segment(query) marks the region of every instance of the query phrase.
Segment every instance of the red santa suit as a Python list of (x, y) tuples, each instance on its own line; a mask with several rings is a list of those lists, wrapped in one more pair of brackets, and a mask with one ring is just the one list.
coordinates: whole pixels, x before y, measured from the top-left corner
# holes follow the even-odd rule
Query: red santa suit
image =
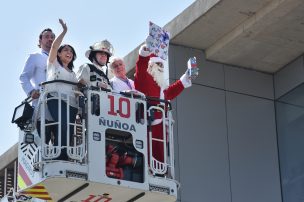
[[(191, 86), (191, 81), (186, 79), (185, 75), (181, 77), (181, 79), (168, 86), (166, 89), (162, 89), (154, 79), (152, 75), (148, 71), (149, 62), (151, 57), (149, 52), (143, 50), (143, 47), (141, 47), (136, 65), (135, 79), (134, 80), (135, 89), (145, 94), (146, 96), (168, 100), (172, 100), (176, 97), (187, 87)], [(151, 125), (152, 137), (155, 138), (163, 139), (163, 131), (162, 114), (159, 112), (154, 113), (154, 120)], [(164, 162), (164, 158), (163, 143), (159, 142), (153, 141), (152, 147), (153, 153), (153, 157), (159, 161)], [(160, 102), (156, 101), (151, 104), (156, 106)]]

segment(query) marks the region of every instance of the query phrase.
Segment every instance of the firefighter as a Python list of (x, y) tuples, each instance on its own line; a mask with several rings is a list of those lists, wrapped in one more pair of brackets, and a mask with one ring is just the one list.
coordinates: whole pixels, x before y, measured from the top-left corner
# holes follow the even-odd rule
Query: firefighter
[[(80, 66), (78, 71), (76, 75), (79, 83), (96, 90), (103, 89), (108, 89), (112, 90), (112, 86), (111, 86), (108, 75), (108, 67), (107, 65), (111, 56), (113, 55), (113, 47), (108, 40), (103, 40), (103, 41), (95, 43), (88, 48), (90, 49), (85, 52), (85, 56), (93, 63), (86, 63)], [(100, 115), (100, 103), (99, 96), (95, 95), (92, 95), (92, 113), (98, 116)]]
[(80, 83), (87, 86), (91, 87), (99, 88), (112, 89), (111, 85), (110, 85), (108, 72), (109, 73), (107, 64), (109, 63), (109, 59), (113, 54), (113, 47), (109, 41), (107, 40), (103, 40), (103, 41), (95, 43), (88, 48), (90, 49), (86, 51), (85, 56), (92, 62), (90, 63), (86, 63), (80, 66), (78, 71), (77, 74), (77, 78)]

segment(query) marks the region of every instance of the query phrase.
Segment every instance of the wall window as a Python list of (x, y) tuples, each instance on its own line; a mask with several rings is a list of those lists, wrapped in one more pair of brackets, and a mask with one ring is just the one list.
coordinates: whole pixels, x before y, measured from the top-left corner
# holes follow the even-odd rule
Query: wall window
[(286, 94), (276, 101), (276, 111), (277, 125), (278, 137), (279, 157), (281, 176), (281, 184), (282, 188), (283, 202), (304, 202), (304, 133), (304, 84), (303, 84)]

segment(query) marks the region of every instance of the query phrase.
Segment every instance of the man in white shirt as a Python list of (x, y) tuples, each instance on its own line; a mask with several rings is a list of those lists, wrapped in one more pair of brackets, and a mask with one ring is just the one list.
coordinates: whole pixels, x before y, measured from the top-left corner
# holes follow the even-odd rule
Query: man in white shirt
[[(23, 89), (27, 96), (29, 96), (33, 99), (32, 104), (33, 107), (36, 107), (38, 103), (38, 99), (40, 95), (39, 91), (40, 87), (39, 84), (46, 81), (47, 59), (53, 42), (55, 38), (55, 34), (53, 32), (50, 28), (46, 28), (40, 33), (38, 46), (42, 50), (39, 52), (33, 53), (29, 55), (24, 66), (21, 74), (19, 80)], [(50, 126), (45, 128), (45, 133), (47, 137), (50, 137), (52, 132), (55, 131), (54, 126)], [(52, 121), (52, 117), (47, 109), (45, 112), (45, 119), (46, 123)], [(38, 133), (40, 136), (40, 117), (38, 113), (37, 127)]]
[(135, 90), (133, 80), (129, 79), (126, 75), (126, 71), (125, 64), (122, 58), (116, 57), (112, 58), (111, 57), (110, 66), (109, 64), (110, 69), (114, 75), (115, 76), (111, 79), (110, 80), (113, 90), (120, 92), (121, 91)]
[(36, 106), (38, 101), (39, 95), (39, 84), (46, 81), (46, 74), (47, 60), (50, 49), (52, 44), (55, 37), (55, 35), (50, 28), (46, 28), (40, 33), (39, 38), (39, 42), (38, 47), (42, 49), (40, 50), (42, 51), (30, 54), (26, 61), (25, 65), (19, 78), (21, 84), (23, 89), (27, 96), (31, 96), (34, 100), (32, 104)]

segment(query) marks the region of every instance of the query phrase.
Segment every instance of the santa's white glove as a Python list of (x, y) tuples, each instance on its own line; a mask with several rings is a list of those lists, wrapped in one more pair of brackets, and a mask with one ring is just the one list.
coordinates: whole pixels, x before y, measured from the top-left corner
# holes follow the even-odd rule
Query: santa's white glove
[(146, 46), (146, 44), (145, 44), (141, 46), (139, 50), (139, 55), (143, 57), (146, 57), (150, 55), (150, 51)]
[(189, 78), (188, 74), (186, 70), (185, 74), (182, 75), (180, 79), (185, 89), (186, 88), (187, 88), (191, 86), (192, 84), (190, 77)]

